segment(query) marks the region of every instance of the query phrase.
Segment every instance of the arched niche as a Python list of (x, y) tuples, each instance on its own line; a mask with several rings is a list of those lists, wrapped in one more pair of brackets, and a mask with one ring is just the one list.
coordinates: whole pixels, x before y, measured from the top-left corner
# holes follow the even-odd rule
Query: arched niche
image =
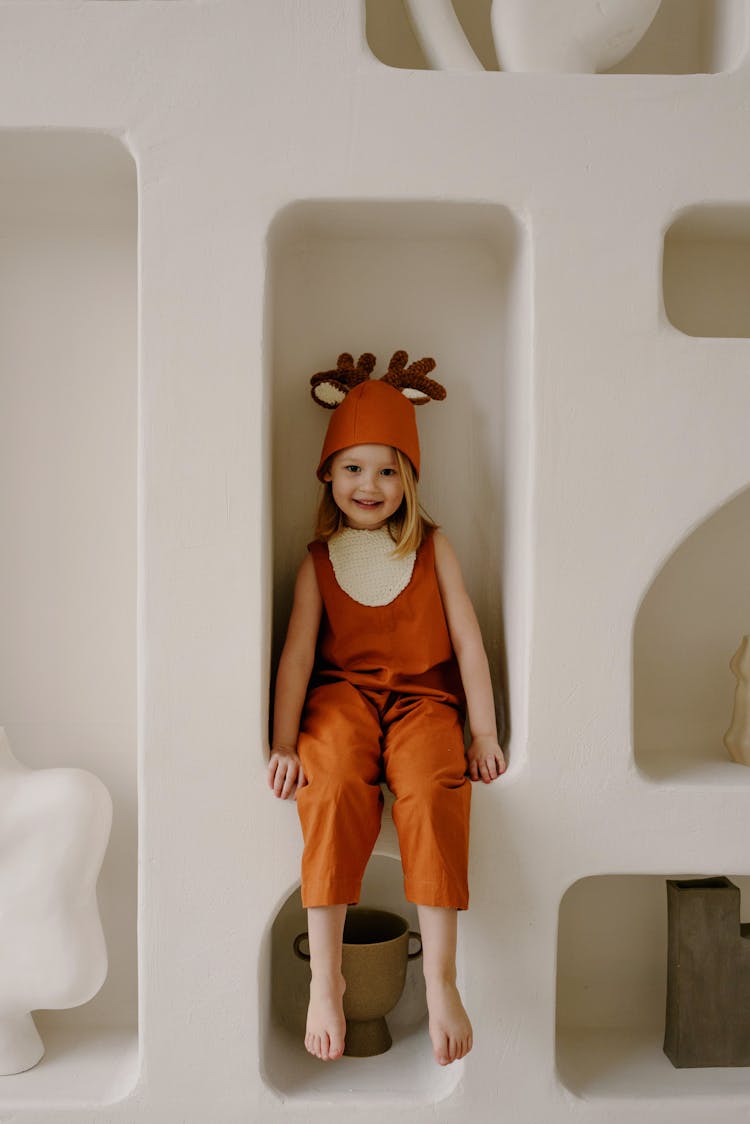
[[(261, 1031), (263, 1076), (267, 1085), (286, 1100), (296, 1103), (362, 1105), (364, 1098), (370, 1106), (393, 1104), (404, 1106), (426, 1104), (448, 1097), (460, 1082), (463, 1062), (440, 1068), (434, 1061), (427, 1026), (427, 1012), (421, 959), (409, 963), (404, 993), (387, 1020), (394, 1041), (390, 1050), (374, 1059), (345, 1057), (333, 1064), (324, 1064), (307, 1054), (303, 1041), (309, 989), (309, 966), (293, 954), (294, 937), (308, 928), (298, 887), (287, 895), (270, 924), (262, 947), (260, 978), (265, 981)], [(412, 930), (419, 931), (416, 907), (404, 899), (401, 866), (397, 856), (379, 852), (372, 856), (363, 882), (361, 904), (394, 912), (406, 918)]]
[(728, 664), (743, 635), (750, 632), (750, 583), (747, 576), (750, 553), (750, 491), (748, 487), (699, 525), (677, 548), (654, 579), (642, 601), (633, 631), (633, 734), (635, 758), (640, 770), (651, 779), (693, 783), (724, 782), (734, 785), (750, 783), (750, 770), (731, 761), (722, 741), (731, 719), (736, 682)]

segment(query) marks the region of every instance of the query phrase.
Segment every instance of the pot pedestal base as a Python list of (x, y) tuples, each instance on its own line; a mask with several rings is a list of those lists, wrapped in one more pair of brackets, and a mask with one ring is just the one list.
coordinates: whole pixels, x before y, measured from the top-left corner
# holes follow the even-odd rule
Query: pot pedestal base
[(364, 1021), (358, 1020), (347, 1020), (344, 1056), (363, 1057), (380, 1055), (388, 1051), (392, 1045), (392, 1038), (384, 1016)]

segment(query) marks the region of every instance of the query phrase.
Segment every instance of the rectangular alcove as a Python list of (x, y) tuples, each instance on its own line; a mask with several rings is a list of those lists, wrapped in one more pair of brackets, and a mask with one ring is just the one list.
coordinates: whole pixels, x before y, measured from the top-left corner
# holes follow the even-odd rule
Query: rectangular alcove
[(663, 298), (666, 315), (674, 327), (687, 335), (697, 337), (750, 338), (750, 205), (705, 204), (690, 208), (677, 217), (665, 233), (663, 255)]
[[(667, 879), (683, 875), (606, 875), (584, 878), (571, 886), (562, 899), (559, 913), (557, 979), (556, 1043), (558, 1073), (565, 1086), (574, 1094), (587, 1100), (610, 1100), (622, 1103), (698, 1096), (750, 1098), (750, 1068), (676, 1069), (663, 1052), (666, 1006), (667, 954)], [(750, 915), (750, 877), (728, 875), (741, 891), (743, 920)]]
[[(621, 61), (601, 73), (608, 74), (645, 75), (720, 74), (736, 69), (747, 54), (748, 18), (746, 0), (661, 0), (658, 10), (643, 37)], [(364, 0), (366, 42), (375, 58), (389, 67), (419, 70), (430, 69), (426, 54), (409, 16), (406, 0)], [(467, 69), (471, 68), (471, 50), (475, 55), (474, 67), (492, 71), (500, 70), (491, 24), (492, 0), (452, 0), (458, 25), (467, 42), (460, 48), (468, 57)], [(435, 3), (435, 24), (426, 33), (445, 40), (448, 23)], [(429, 5), (418, 14), (425, 20)]]
[[(409, 201), (321, 201), (293, 203), (275, 218), (268, 240), (266, 394), (270, 410), (270, 534), (273, 552), (269, 565), (273, 587), (273, 665), (283, 641), (295, 574), (312, 534), (319, 486), (315, 473), (329, 414), (313, 402), (308, 381), (313, 373), (334, 368), (340, 352), (373, 352), (378, 359), (373, 378), (385, 373), (392, 353), (404, 348), (412, 361), (428, 354), (438, 361), (433, 376), (447, 388), (447, 401), (417, 408), (422, 450), (421, 500), (457, 548), (483, 630), (498, 695), (507, 693), (512, 726), (510, 777), (525, 761), (529, 580), (531, 353), (530, 261), (527, 232), (507, 207), (482, 203)], [(269, 1082), (284, 1096), (307, 1097), (293, 1053), (281, 1060), (277, 1038), (267, 1038)], [(346, 1098), (349, 1068), (336, 1065), (322, 1071), (315, 1094)], [(415, 1094), (422, 1104), (446, 1095), (431, 1058)], [(409, 1066), (414, 1060), (414, 1038), (409, 1034), (399, 1042), (388, 1065)], [(380, 1077), (370, 1069), (357, 1089), (379, 1096)], [(476, 815), (497, 815), (492, 791)], [(269, 1035), (276, 1023), (272, 1012), (266, 1015)], [(400, 863), (393, 864), (398, 886), (401, 882)]]
[(529, 247), (525, 230), (506, 207), (471, 203), (318, 201), (293, 204), (276, 218), (269, 238), (267, 383), (272, 415), (271, 443), (274, 661), (283, 640), (296, 570), (312, 535), (319, 487), (315, 474), (329, 413), (312, 402), (309, 384), (311, 374), (335, 367), (340, 352), (372, 352), (378, 357), (373, 379), (384, 373), (395, 350), (405, 349), (412, 360), (429, 354), (438, 361), (433, 376), (447, 388), (447, 400), (417, 408), (422, 454), (420, 500), (455, 545), (482, 628), (498, 695), (507, 673), (512, 728), (511, 767), (519, 765), (525, 740), (529, 581), (531, 338)]
[(137, 184), (134, 160), (116, 138), (91, 132), (0, 131), (0, 509), (0, 716), (17, 759), (30, 768), (76, 767), (91, 771), (103, 781), (114, 800), (113, 828), (98, 885), (98, 901), (108, 950), (109, 976), (97, 996), (82, 1007), (34, 1014), (47, 1053), (33, 1070), (0, 1079), (0, 1112), (30, 1105), (64, 1109), (103, 1105), (123, 1098), (138, 1076), (136, 682), (137, 512)]

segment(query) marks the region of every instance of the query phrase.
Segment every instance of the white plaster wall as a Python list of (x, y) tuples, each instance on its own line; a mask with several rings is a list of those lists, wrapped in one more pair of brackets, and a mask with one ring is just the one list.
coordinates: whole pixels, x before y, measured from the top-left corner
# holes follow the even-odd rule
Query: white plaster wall
[[(98, 130), (122, 139), (137, 163), (139, 199), (138, 602), (139, 920), (140, 1074), (130, 1094), (111, 1104), (84, 1079), (75, 1104), (58, 1093), (0, 1095), (2, 1121), (183, 1122), (261, 1120), (349, 1121), (352, 1109), (320, 1076), (318, 1094), (279, 1098), (264, 1082), (260, 1063), (269, 990), (271, 926), (296, 885), (300, 846), (294, 808), (277, 806), (263, 787), (271, 624), (271, 377), (274, 349), (266, 286), (267, 234), (284, 207), (300, 199), (474, 201), (506, 208), (524, 225), (531, 255), (527, 421), (511, 439), (528, 452), (528, 514), (528, 720), (519, 754), (527, 764), (505, 783), (476, 793), (471, 910), (461, 921), (461, 958), (477, 1044), (448, 1097), (393, 1100), (387, 1112), (401, 1120), (626, 1121), (744, 1122), (750, 1102), (747, 1074), (675, 1076), (652, 1042), (618, 1040), (587, 1076), (571, 1039), (572, 1065), (557, 1073), (556, 1026), (559, 902), (578, 880), (629, 875), (625, 899), (646, 919), (652, 916), (639, 879), (682, 872), (748, 874), (747, 786), (726, 780), (685, 787), (637, 770), (631, 732), (633, 627), (641, 600), (667, 559), (689, 532), (750, 483), (748, 344), (746, 339), (690, 338), (668, 324), (661, 296), (662, 240), (675, 215), (699, 202), (747, 206), (750, 158), (746, 144), (750, 75), (746, 60), (730, 73), (579, 76), (438, 74), (386, 68), (366, 49), (363, 8), (352, 0), (83, 3), (0, 3), (0, 129)], [(363, 1094), (357, 1117), (379, 1121), (383, 1106)], [(608, 899), (590, 882), (588, 896), (601, 911)], [(571, 897), (573, 930), (583, 922)]]

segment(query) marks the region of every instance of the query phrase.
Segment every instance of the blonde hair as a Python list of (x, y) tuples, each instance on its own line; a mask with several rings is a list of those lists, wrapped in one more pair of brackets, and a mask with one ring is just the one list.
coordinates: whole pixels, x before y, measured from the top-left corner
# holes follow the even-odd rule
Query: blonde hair
[[(416, 475), (412, 464), (408, 457), (398, 449), (393, 448), (404, 490), (404, 496), (399, 508), (389, 521), (388, 530), (395, 543), (393, 557), (400, 558), (419, 549), (430, 531), (438, 526), (419, 504)], [(325, 482), (323, 486), (316, 517), (315, 538), (326, 542), (343, 529), (346, 525), (343, 514), (335, 503), (330, 482)], [(328, 473), (332, 456), (322, 469)]]

